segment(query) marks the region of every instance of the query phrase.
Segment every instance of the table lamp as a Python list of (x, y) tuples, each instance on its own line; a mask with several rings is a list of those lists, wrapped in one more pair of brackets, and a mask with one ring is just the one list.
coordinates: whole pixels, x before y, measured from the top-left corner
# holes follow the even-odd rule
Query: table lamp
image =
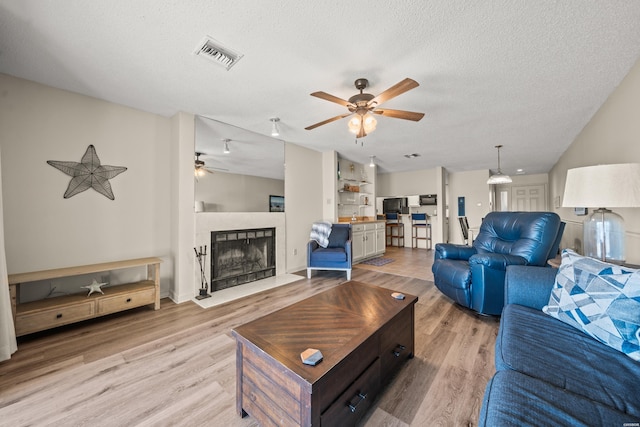
[(598, 207), (584, 223), (583, 249), (584, 255), (617, 264), (623, 264), (625, 260), (625, 234), (624, 221), (621, 216), (606, 208), (617, 208), (640, 207), (640, 164), (609, 164), (568, 169), (562, 207)]

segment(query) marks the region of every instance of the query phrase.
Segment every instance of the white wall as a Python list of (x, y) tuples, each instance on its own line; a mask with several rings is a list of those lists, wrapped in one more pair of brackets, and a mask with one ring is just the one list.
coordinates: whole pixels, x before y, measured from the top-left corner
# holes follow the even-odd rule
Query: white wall
[(306, 248), (312, 223), (323, 219), (324, 212), (323, 207), (323, 154), (297, 145), (286, 143), (285, 148), (285, 209), (287, 233), (286, 237), (287, 259), (287, 272), (294, 272), (306, 268)]
[(195, 184), (195, 200), (205, 202), (205, 211), (210, 212), (269, 212), (269, 195), (284, 196), (284, 181), (280, 180), (246, 175), (235, 174), (216, 171), (214, 173), (199, 177)]
[(337, 221), (338, 215), (338, 210), (336, 198), (337, 190), (337, 171), (334, 173), (330, 172), (336, 170), (338, 158), (338, 153), (332, 150), (322, 153), (323, 187), (323, 202), (323, 214), (322, 219), (328, 221), (333, 222)]
[[(640, 162), (640, 121), (638, 115), (640, 108), (640, 60), (634, 66), (616, 89), (553, 167), (549, 175), (549, 183), (551, 195), (550, 200), (554, 201), (558, 197), (562, 201), (567, 170), (571, 168), (601, 164), (606, 164)], [(612, 209), (624, 218), (627, 232), (626, 241), (627, 262), (640, 265), (640, 208), (627, 208), (625, 209)], [(568, 224), (560, 247), (582, 249), (582, 222), (584, 217), (575, 216), (572, 208), (556, 208), (552, 206)]]
[(490, 200), (490, 187), (486, 182), (489, 177), (489, 170), (476, 170), (478, 171), (454, 172), (449, 172), (448, 179), (449, 226), (449, 242), (461, 244), (463, 241), (462, 234), (458, 219), (458, 197), (465, 197), (465, 213), (469, 223), (469, 227), (473, 229), (479, 229), (483, 217), (491, 211)]
[(195, 135), (195, 117), (191, 114), (181, 112), (172, 117), (171, 138), (170, 150), (171, 154), (171, 203), (170, 207), (171, 217), (171, 254), (175, 266), (174, 279), (169, 295), (172, 300), (178, 303), (190, 300), (195, 294), (194, 272), (196, 269), (195, 254), (193, 250), (195, 246), (194, 177), (193, 155)]
[[(0, 144), (2, 151), (2, 174), (5, 239), (8, 273), (16, 273), (150, 256), (162, 256), (161, 279), (162, 293), (167, 293), (173, 268), (170, 252), (170, 163), (169, 154), (171, 121), (167, 118), (5, 75), (0, 74)], [(111, 200), (91, 189), (67, 199), (62, 199), (71, 177), (47, 164), (46, 160), (79, 161), (90, 144), (94, 145), (102, 164), (128, 167), (127, 171), (110, 180), (115, 199)]]
[(437, 194), (437, 178), (438, 168), (407, 172), (385, 173), (377, 175), (377, 180), (376, 197), (399, 197), (411, 195), (430, 194)]

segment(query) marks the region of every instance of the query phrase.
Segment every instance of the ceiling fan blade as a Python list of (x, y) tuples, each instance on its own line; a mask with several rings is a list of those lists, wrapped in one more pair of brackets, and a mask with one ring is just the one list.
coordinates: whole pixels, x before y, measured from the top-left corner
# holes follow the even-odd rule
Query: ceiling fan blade
[(381, 93), (370, 101), (369, 101), (368, 105), (379, 105), (393, 98), (414, 88), (420, 86), (417, 82), (409, 78), (405, 78), (405, 79)]
[(310, 94), (313, 96), (332, 102), (333, 102), (346, 107), (355, 107), (353, 104), (345, 100), (329, 94), (321, 91), (316, 92)]
[(348, 114), (339, 115), (315, 124), (307, 127), (304, 129), (308, 130), (311, 130), (315, 128), (329, 123), (349, 116), (353, 114), (354, 113), (346, 113)]
[(372, 114), (373, 113), (389, 117), (402, 119), (415, 121), (419, 121), (423, 118), (425, 114), (423, 113), (414, 112), (401, 110), (387, 109), (376, 109), (372, 110)]

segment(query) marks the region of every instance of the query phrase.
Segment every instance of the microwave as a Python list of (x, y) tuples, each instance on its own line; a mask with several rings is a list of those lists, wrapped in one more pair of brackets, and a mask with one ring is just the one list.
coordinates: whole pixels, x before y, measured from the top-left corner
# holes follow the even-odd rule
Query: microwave
[(419, 203), (421, 206), (430, 205), (437, 205), (437, 195), (435, 194), (428, 194), (426, 195), (420, 195), (419, 198)]

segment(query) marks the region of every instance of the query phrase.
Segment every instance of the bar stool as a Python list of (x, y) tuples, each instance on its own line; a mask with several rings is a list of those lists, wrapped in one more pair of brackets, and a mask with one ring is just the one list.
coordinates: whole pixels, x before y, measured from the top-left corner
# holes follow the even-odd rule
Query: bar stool
[[(425, 240), (426, 244), (426, 249), (431, 250), (431, 225), (428, 220), (428, 217), (426, 213), (411, 213), (412, 235), (412, 248), (418, 248), (418, 240)], [(425, 230), (423, 238), (420, 235), (420, 230)]]
[[(386, 244), (388, 246), (393, 246), (404, 247), (404, 225), (401, 221), (401, 216), (397, 213), (386, 213), (386, 227), (387, 231), (386, 238), (387, 239)], [(394, 238), (396, 243), (394, 245)]]

